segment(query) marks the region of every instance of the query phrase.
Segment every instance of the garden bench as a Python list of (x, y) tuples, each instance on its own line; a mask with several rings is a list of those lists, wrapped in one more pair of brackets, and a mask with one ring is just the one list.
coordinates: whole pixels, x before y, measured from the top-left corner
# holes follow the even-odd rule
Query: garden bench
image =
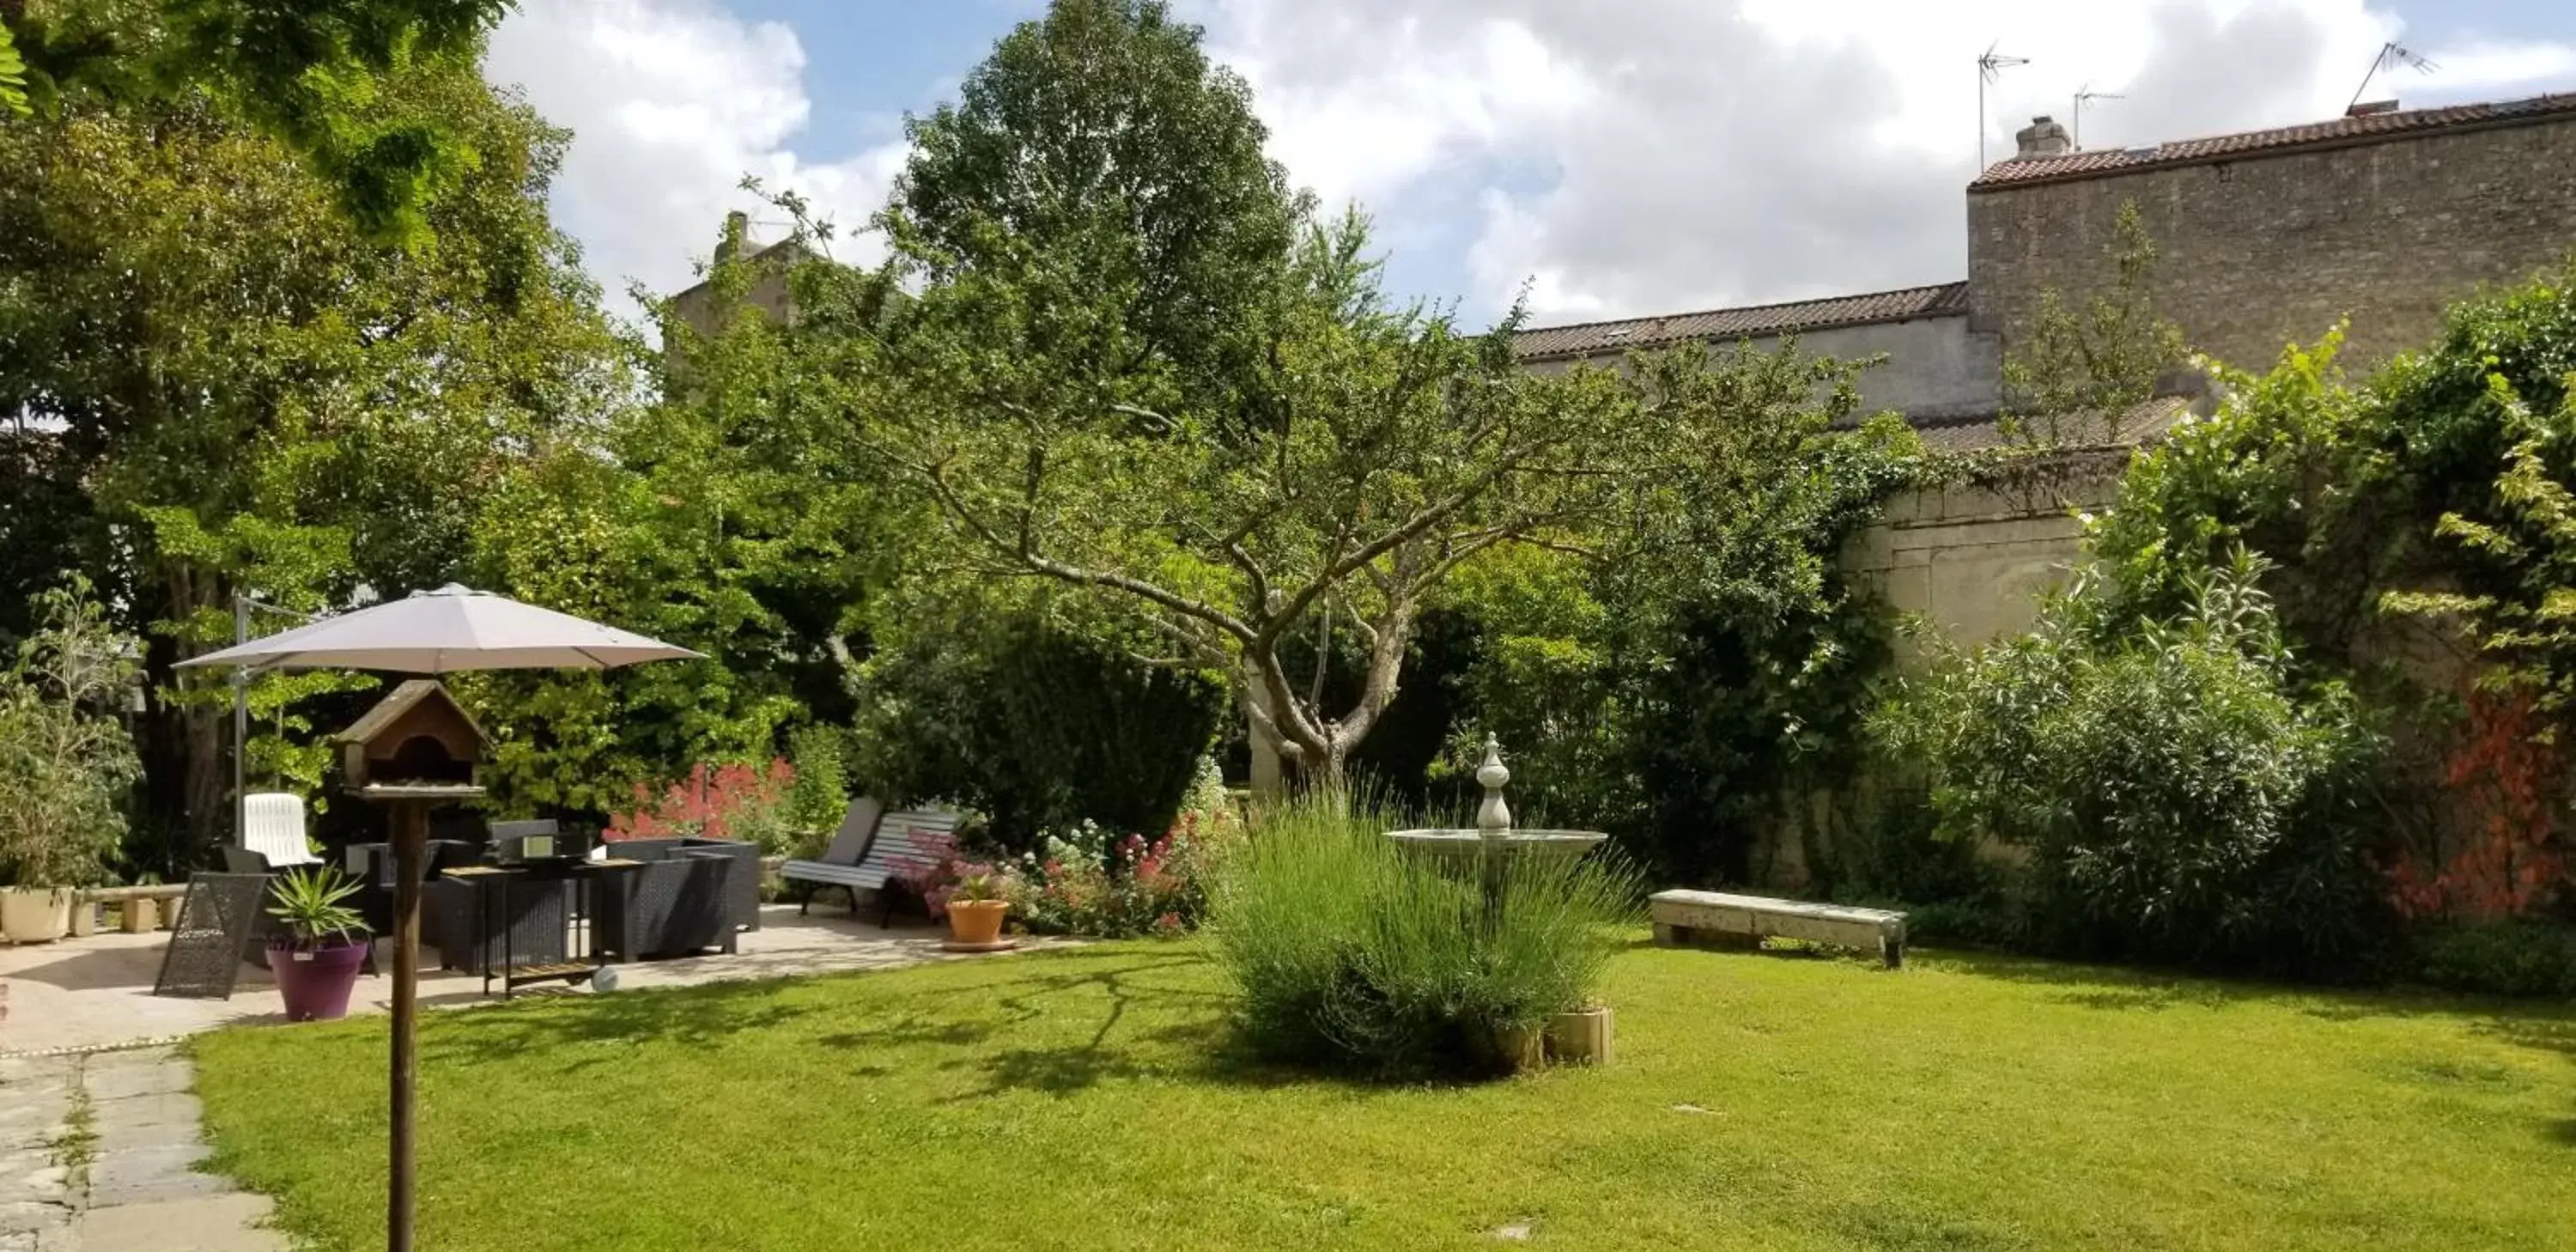
[(1754, 945), (1766, 937), (1781, 937), (1866, 950), (1875, 946), (1888, 968), (1901, 968), (1905, 935), (1905, 915), (1898, 912), (1676, 888), (1650, 896), (1650, 914), (1658, 944), (1685, 945), (1714, 941), (1723, 936)]
[(157, 927), (166, 928), (187, 888), (185, 883), (91, 888), (82, 892), (76, 908), (85, 908), (102, 903), (115, 902), (123, 905), (123, 929), (128, 933), (144, 933)]
[(950, 852), (958, 813), (930, 809), (874, 815), (882, 809), (873, 799), (853, 802), (839, 832), (820, 860), (787, 860), (779, 872), (784, 881), (802, 884), (800, 915), (808, 909), (814, 892), (826, 886), (839, 886), (850, 893), (853, 912), (858, 910), (858, 890), (877, 890), (881, 903), (881, 926), (890, 924), (892, 901), (884, 889), (888, 881), (912, 870), (928, 868)]

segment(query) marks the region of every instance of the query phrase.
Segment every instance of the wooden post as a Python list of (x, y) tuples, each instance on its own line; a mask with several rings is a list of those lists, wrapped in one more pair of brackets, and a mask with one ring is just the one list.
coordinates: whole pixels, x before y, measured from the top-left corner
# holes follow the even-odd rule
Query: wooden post
[(392, 815), (396, 863), (394, 899), (394, 938), (389, 1137), (390, 1143), (387, 1246), (390, 1252), (413, 1252), (413, 1204), (416, 1002), (419, 949), (419, 911), (427, 828), (427, 800), (404, 799), (394, 802)]

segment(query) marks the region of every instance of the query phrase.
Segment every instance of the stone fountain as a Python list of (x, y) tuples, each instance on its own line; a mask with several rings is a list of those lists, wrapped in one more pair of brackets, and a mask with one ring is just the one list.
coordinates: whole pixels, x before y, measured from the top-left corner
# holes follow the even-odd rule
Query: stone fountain
[[(1476, 777), (1484, 789), (1474, 829), (1422, 829), (1393, 831), (1388, 835), (1400, 848), (1479, 876), (1484, 924), (1491, 931), (1504, 920), (1510, 865), (1521, 858), (1575, 858), (1601, 844), (1607, 837), (1604, 832), (1548, 829), (1515, 830), (1502, 790), (1512, 775), (1502, 763), (1498, 741), (1489, 734)], [(1541, 1065), (1549, 1054), (1573, 1063), (1607, 1064), (1611, 1057), (1611, 1009), (1593, 1002), (1557, 1013), (1543, 1027), (1506, 1035), (1497, 1046), (1514, 1067)]]
[(1512, 776), (1501, 760), (1498, 741), (1489, 734), (1476, 776), (1485, 793), (1476, 814), (1476, 829), (1418, 829), (1389, 832), (1388, 837), (1408, 850), (1440, 857), (1475, 857), (1492, 866), (1513, 855), (1580, 856), (1606, 839), (1604, 832), (1548, 829), (1514, 830), (1502, 789)]

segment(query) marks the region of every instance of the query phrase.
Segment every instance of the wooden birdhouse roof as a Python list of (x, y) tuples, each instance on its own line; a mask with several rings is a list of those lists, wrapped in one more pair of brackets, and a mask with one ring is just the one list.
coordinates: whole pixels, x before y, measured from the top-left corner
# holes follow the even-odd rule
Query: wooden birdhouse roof
[(470, 715), (438, 681), (415, 679), (403, 682), (357, 721), (333, 737), (333, 742), (343, 744), (369, 742), (386, 731), (400, 718), (427, 703), (443, 705), (480, 739), (488, 741), (489, 737)]

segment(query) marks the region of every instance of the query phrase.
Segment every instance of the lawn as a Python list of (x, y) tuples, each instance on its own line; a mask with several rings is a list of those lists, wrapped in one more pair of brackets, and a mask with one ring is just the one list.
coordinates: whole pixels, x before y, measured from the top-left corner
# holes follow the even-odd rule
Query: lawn
[[(547, 1000), (427, 1017), (423, 1038), (420, 1246), (441, 1250), (1463, 1248), (1496, 1246), (1496, 1228), (1526, 1223), (1530, 1245), (1572, 1248), (2564, 1248), (2576, 1245), (2576, 1014), (2445, 999), (2325, 994), (1929, 951), (1899, 974), (1851, 961), (1634, 948), (1613, 963), (1606, 996), (1619, 1012), (1618, 1064), (1469, 1087), (1374, 1087), (1275, 1072), (1229, 1050), (1221, 980), (1195, 943), (1138, 943), (831, 978)], [(326, 1249), (382, 1246), (383, 1022), (222, 1031), (195, 1046), (220, 1168), (281, 1199), (282, 1221)]]

